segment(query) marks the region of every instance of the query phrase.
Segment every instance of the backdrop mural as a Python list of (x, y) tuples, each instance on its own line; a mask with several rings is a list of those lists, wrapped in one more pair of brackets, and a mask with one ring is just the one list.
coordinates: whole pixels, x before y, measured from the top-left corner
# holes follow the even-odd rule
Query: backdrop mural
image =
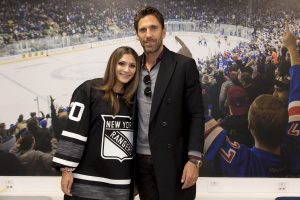
[[(200, 171), (200, 176), (257, 177), (267, 176), (272, 177), (298, 177), (299, 173), (291, 173), (289, 160), (284, 154), (273, 151), (258, 147), (249, 129), (248, 118), (249, 107), (260, 94), (276, 95), (288, 109), (288, 97), (291, 77), (289, 73), (290, 65), (289, 53), (282, 44), (286, 21), (295, 37), (299, 36), (300, 3), (295, 0), (282, 1), (278, 0), (184, 0), (180, 1), (154, 0), (123, 1), (92, 0), (80, 1), (56, 0), (52, 1), (30, 0), (0, 0), (0, 86), (1, 90), (0, 115), (0, 175), (25, 175), (48, 176), (60, 175), (51, 168), (51, 161), (54, 153), (68, 113), (68, 106), (73, 90), (85, 80), (103, 76), (108, 56), (119, 46), (124, 45), (131, 46), (141, 54), (142, 50), (134, 32), (133, 20), (135, 12), (147, 4), (156, 7), (164, 14), (167, 33), (164, 43), (169, 49), (195, 59), (201, 79), (205, 111), (207, 117), (205, 149), (207, 154), (205, 162)], [(277, 163), (276, 167), (271, 166), (267, 169), (259, 169), (260, 163), (270, 159)], [(278, 142), (277, 147), (287, 144), (283, 139)], [(223, 130), (227, 130), (222, 141), (220, 135)], [(267, 140), (274, 139), (271, 132)], [(299, 147), (294, 147), (295, 154)]]

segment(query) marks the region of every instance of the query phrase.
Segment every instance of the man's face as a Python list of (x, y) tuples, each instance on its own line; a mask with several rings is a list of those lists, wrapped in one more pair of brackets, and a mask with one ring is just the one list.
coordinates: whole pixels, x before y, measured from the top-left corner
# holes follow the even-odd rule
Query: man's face
[(274, 89), (273, 96), (279, 98), (286, 106), (288, 103), (288, 91), (276, 86), (274, 86)]
[(138, 23), (137, 35), (140, 42), (146, 54), (150, 54), (160, 52), (160, 51), (163, 47), (163, 38), (164, 40), (166, 34), (166, 30), (161, 28), (163, 27), (162, 26), (154, 15), (148, 15), (143, 18), (142, 17)]

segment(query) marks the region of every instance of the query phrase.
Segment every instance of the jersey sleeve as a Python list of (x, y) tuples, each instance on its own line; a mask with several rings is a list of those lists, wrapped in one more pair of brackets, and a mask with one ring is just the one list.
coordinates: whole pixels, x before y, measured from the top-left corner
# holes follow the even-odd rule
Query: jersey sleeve
[(73, 93), (71, 100), (69, 113), (67, 121), (64, 129), (62, 133), (59, 141), (58, 148), (53, 158), (52, 162), (53, 166), (57, 169), (64, 167), (76, 168), (78, 166), (83, 154), (85, 147), (86, 142), (88, 138), (89, 127), (90, 115), (90, 95), (91, 85), (89, 80), (78, 87)]
[(300, 121), (300, 80), (299, 82), (300, 74), (300, 65), (296, 65), (291, 67), (290, 72), (291, 80), (290, 84), (289, 97), (289, 102), (288, 111), (289, 117), (287, 135), (287, 143), (289, 162), (291, 172), (293, 175), (300, 176)]
[(234, 177), (239, 176), (244, 176), (248, 174), (248, 167), (251, 160), (250, 149), (246, 146), (237, 142), (231, 141), (227, 135), (227, 131), (221, 128), (218, 124), (214, 119), (209, 119), (205, 124), (205, 146), (204, 144), (205, 159), (209, 161), (213, 161), (215, 170), (223, 176), (230, 176)]

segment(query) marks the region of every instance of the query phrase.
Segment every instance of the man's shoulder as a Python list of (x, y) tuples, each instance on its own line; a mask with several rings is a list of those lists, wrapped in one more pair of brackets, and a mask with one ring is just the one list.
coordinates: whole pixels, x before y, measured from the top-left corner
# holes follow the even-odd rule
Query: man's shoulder
[(174, 58), (171, 58), (177, 61), (186, 62), (191, 62), (193, 59), (194, 61), (194, 59), (181, 54), (170, 50), (166, 48), (165, 51), (166, 55), (167, 55)]
[(163, 58), (164, 63), (169, 66), (170, 65), (176, 65), (176, 67), (177, 69), (186, 70), (196, 69), (196, 64), (194, 60), (193, 59), (180, 54), (169, 50), (170, 51), (164, 52), (166, 53)]

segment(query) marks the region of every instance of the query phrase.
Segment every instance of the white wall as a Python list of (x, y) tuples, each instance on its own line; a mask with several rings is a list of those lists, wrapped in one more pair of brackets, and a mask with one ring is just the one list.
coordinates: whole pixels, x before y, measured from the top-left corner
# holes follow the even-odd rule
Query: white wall
[[(231, 199), (256, 200), (273, 200), (277, 197), (282, 196), (296, 196), (300, 197), (300, 179), (294, 178), (295, 179), (283, 178), (199, 178), (197, 184), (197, 195), (196, 200), (227, 200)], [(63, 195), (60, 189), (60, 177), (20, 177), (0, 176), (0, 200), (59, 200), (63, 199)]]

